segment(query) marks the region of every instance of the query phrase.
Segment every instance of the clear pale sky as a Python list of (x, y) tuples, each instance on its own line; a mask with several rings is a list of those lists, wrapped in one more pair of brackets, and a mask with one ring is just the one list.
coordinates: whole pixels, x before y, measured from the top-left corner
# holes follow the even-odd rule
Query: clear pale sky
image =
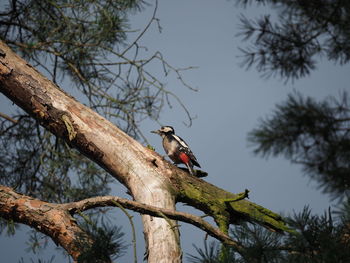
[[(143, 45), (148, 47), (150, 52), (160, 50), (168, 62), (177, 67), (199, 66), (198, 68), (184, 73), (185, 80), (200, 91), (194, 92), (183, 87), (172, 76), (166, 81), (168, 89), (177, 94), (193, 115), (197, 117), (189, 128), (184, 125), (183, 121), (187, 122), (185, 114), (173, 101), (173, 109), (165, 108), (160, 119), (161, 125), (172, 125), (175, 130), (191, 147), (203, 169), (209, 173), (207, 181), (234, 193), (241, 192), (246, 188), (250, 190), (250, 200), (274, 211), (288, 215), (302, 210), (305, 205), (309, 205), (314, 213), (321, 213), (331, 205), (329, 196), (324, 195), (309, 178), (303, 175), (299, 166), (291, 164), (282, 158), (263, 159), (253, 155), (246, 139), (247, 133), (257, 125), (259, 119), (270, 115), (276, 104), (285, 100), (287, 95), (296, 91), (321, 100), (331, 95), (338, 97), (342, 90), (348, 90), (350, 65), (341, 67), (328, 62), (325, 58), (319, 63), (317, 69), (309, 77), (286, 84), (277, 78), (264, 79), (253, 69), (247, 71), (239, 66), (239, 46), (245, 46), (241, 39), (235, 36), (239, 31), (239, 17), (241, 13), (252, 18), (272, 11), (268, 8), (260, 7), (245, 9), (235, 6), (234, 1), (184, 0), (173, 1), (163, 0), (159, 4), (157, 16), (163, 29), (160, 35), (154, 27), (142, 40)], [(11, 238), (0, 236), (0, 252), (3, 262), (17, 262), (21, 258), (36, 257), (25, 252), (27, 238), (23, 235), (30, 229), (23, 226), (23, 231)], [(202, 246), (205, 233), (181, 222), (181, 240), (184, 253), (193, 253), (192, 243)], [(140, 128), (159, 153), (163, 154), (160, 137), (148, 132), (159, 127), (155, 121), (145, 121)], [(135, 214), (137, 230), (138, 261), (142, 262), (144, 252), (142, 230), (139, 216)], [(150, 16), (153, 8), (147, 8), (143, 13), (131, 17), (131, 23), (140, 29)], [(127, 241), (131, 243), (130, 226), (122, 213), (116, 209), (114, 218), (118, 224), (123, 225)], [(0, 110), (4, 112), (16, 108), (0, 93)], [(113, 194), (126, 197), (124, 187), (116, 185)], [(49, 259), (55, 249), (51, 246), (41, 258)], [(119, 262), (131, 262), (131, 250)], [(69, 262), (56, 253), (54, 262)], [(178, 210), (194, 212), (189, 208), (178, 204)], [(0, 2), (2, 10), (4, 1)], [(160, 71), (161, 67), (154, 68)]]

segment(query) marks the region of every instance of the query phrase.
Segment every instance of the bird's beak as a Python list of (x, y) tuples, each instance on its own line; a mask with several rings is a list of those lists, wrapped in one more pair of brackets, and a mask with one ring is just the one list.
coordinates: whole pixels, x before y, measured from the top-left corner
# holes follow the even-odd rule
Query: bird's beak
[(156, 131), (151, 131), (151, 133), (160, 134), (160, 131), (158, 130), (154, 130)]

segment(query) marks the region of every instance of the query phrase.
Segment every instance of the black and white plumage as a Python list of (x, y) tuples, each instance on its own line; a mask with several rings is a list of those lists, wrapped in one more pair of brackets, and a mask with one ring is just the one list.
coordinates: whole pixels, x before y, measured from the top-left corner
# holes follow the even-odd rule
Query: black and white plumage
[(164, 126), (157, 130), (152, 132), (160, 135), (163, 139), (163, 147), (165, 151), (170, 158), (176, 165), (181, 163), (185, 164), (191, 174), (194, 175), (193, 166), (201, 167), (200, 166), (196, 158), (184, 140), (175, 134), (174, 128), (170, 126)]

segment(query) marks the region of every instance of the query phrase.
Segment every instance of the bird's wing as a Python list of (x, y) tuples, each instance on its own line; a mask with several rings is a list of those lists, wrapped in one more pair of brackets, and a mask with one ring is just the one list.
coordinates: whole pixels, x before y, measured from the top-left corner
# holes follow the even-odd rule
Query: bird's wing
[(191, 161), (195, 166), (200, 167), (200, 166), (196, 158), (193, 153), (190, 149), (186, 142), (180, 137), (176, 135), (173, 135), (178, 141), (182, 147), (181, 147), (180, 151), (182, 151), (184, 152), (190, 157)]

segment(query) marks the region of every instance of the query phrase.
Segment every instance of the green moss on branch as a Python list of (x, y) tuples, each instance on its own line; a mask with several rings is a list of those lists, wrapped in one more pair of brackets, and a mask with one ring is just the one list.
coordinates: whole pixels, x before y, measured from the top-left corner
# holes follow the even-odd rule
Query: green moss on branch
[(202, 211), (207, 215), (211, 216), (215, 221), (220, 229), (226, 234), (230, 224), (238, 224), (243, 221), (246, 221), (259, 224), (273, 231), (282, 232), (295, 233), (292, 229), (288, 227), (280, 215), (268, 209), (244, 199), (248, 197), (248, 190), (245, 191), (239, 194), (234, 194), (219, 188), (205, 181), (198, 178), (183, 175), (179, 173), (179, 179), (177, 183), (178, 189), (177, 201), (183, 202), (196, 208)]

